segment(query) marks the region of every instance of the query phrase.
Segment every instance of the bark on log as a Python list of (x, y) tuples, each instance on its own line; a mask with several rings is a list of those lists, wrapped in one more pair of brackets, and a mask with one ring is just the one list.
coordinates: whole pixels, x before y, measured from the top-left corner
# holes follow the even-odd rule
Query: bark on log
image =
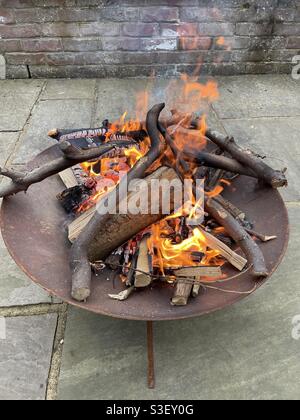
[(240, 148), (237, 144), (233, 138), (229, 138), (221, 134), (211, 130), (207, 130), (206, 135), (207, 137), (223, 150), (229, 153), (237, 160), (243, 165), (249, 168), (256, 174), (258, 178), (263, 180), (266, 183), (274, 188), (282, 187), (287, 185), (287, 180), (285, 176), (283, 171), (274, 170), (266, 164), (260, 159), (259, 159), (252, 154)]
[[(147, 187), (142, 189), (141, 192), (135, 193), (128, 193), (127, 202), (134, 202), (142, 196), (144, 197), (148, 197), (148, 214), (133, 214), (129, 212), (125, 214), (110, 214), (105, 223), (101, 224), (93, 235), (93, 239), (89, 245), (88, 253), (90, 261), (104, 260), (110, 253), (140, 232), (145, 228), (162, 219), (164, 216), (162, 212), (162, 189), (156, 197), (150, 197), (151, 190), (150, 186), (152, 180), (165, 180), (172, 181), (178, 178), (174, 170), (170, 168), (161, 167), (145, 179), (147, 182)], [(155, 206), (157, 203), (153, 200), (159, 197), (159, 214), (151, 214), (151, 204)], [(172, 199), (170, 209), (172, 213), (174, 209), (173, 200)], [(97, 217), (97, 211), (93, 217)], [(81, 232), (84, 234), (85, 230)]]
[[(90, 246), (93, 246), (94, 240), (98, 233), (110, 220), (112, 216), (107, 210), (105, 203), (101, 202), (99, 210), (89, 222), (86, 228), (72, 245), (70, 257), (70, 264), (72, 272), (72, 297), (78, 301), (86, 300), (90, 294), (91, 272), (89, 257), (91, 253)], [(159, 116), (165, 105), (166, 104), (157, 104), (148, 113), (146, 123), (147, 131), (151, 141), (151, 147), (147, 154), (137, 162), (127, 175), (127, 181), (128, 183), (135, 179), (144, 177), (147, 170), (160, 156), (164, 149), (164, 145), (161, 141), (157, 126)], [(116, 189), (108, 194), (108, 198), (115, 194), (119, 195), (119, 191), (124, 188), (126, 181), (121, 180)], [(104, 258), (108, 256), (100, 248), (97, 252)]]
[(114, 141), (98, 147), (87, 149), (79, 149), (67, 142), (60, 143), (59, 146), (61, 152), (61, 156), (30, 171), (22, 172), (7, 168), (1, 169), (0, 167), (0, 174), (11, 179), (11, 182), (0, 187), (0, 198), (6, 197), (28, 189), (30, 185), (40, 182), (49, 177), (61, 172), (66, 169), (80, 163), (95, 159), (102, 158), (111, 153), (115, 149), (133, 146), (137, 143), (134, 142), (122, 141)]
[(198, 152), (195, 150), (190, 149), (190, 150), (185, 149), (182, 153), (183, 158), (187, 161), (195, 163), (200, 166), (205, 166), (213, 168), (220, 169), (237, 174), (244, 175), (255, 178), (261, 178), (259, 174), (252, 170), (248, 167), (243, 165), (238, 161), (224, 156), (215, 155), (211, 153), (202, 152)]
[(247, 257), (248, 261), (252, 266), (252, 272), (255, 277), (264, 277), (268, 276), (268, 270), (266, 266), (264, 257), (259, 247), (238, 221), (220, 204), (212, 198), (205, 200), (205, 206), (206, 210), (220, 225), (224, 227), (227, 232), (232, 238), (241, 248)]

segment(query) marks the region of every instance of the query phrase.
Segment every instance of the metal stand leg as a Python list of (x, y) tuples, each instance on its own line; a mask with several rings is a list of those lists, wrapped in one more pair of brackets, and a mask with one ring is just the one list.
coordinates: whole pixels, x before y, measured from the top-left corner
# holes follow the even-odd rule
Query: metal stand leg
[(148, 358), (148, 386), (151, 390), (155, 388), (155, 377), (154, 356), (154, 347), (153, 326), (153, 322), (151, 321), (147, 321), (147, 338)]

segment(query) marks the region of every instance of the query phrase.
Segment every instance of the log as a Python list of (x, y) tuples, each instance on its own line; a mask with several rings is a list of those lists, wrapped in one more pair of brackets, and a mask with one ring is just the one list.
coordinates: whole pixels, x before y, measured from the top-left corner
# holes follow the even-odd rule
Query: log
[(261, 250), (249, 234), (245, 230), (243, 226), (220, 204), (212, 198), (205, 200), (205, 209), (220, 225), (224, 227), (227, 232), (238, 245), (240, 246), (247, 258), (248, 262), (252, 267), (252, 272), (255, 277), (259, 278), (268, 276), (268, 270), (266, 266), (264, 257)]
[(94, 206), (89, 209), (82, 214), (78, 217), (72, 222), (70, 224), (68, 227), (68, 235), (69, 241), (73, 243), (79, 235), (84, 229), (85, 227), (93, 217), (96, 211), (96, 206)]
[[(103, 244), (103, 228), (110, 226), (108, 231), (112, 231), (111, 219), (115, 217), (108, 212), (104, 201), (99, 202), (100, 211), (96, 212), (91, 220), (72, 245), (70, 257), (70, 265), (72, 273), (72, 297), (79, 301), (85, 300), (90, 296), (91, 275), (90, 258), (96, 255), (100, 255), (100, 259), (105, 259), (109, 254), (108, 250), (113, 246), (115, 248), (122, 244), (122, 238), (118, 238), (115, 233), (118, 229), (117, 224), (114, 229), (114, 241), (109, 241), (107, 246), (103, 249), (98, 245), (98, 241)], [(157, 104), (147, 113), (146, 127), (151, 143), (150, 149), (145, 156), (141, 158), (127, 174), (127, 180), (123, 178), (116, 188), (108, 194), (108, 199), (116, 194), (117, 197), (122, 189), (127, 187), (126, 182), (130, 183), (132, 180), (145, 177), (146, 172), (151, 165), (158, 159), (165, 149), (165, 145), (161, 140), (157, 126), (160, 113), (166, 104)], [(128, 229), (125, 236), (127, 240), (134, 235), (134, 231), (129, 235)], [(134, 220), (132, 215), (127, 220), (132, 224)], [(99, 232), (102, 232), (102, 238), (99, 237)], [(143, 228), (142, 224), (140, 219), (140, 227)], [(109, 239), (107, 232), (105, 237)]]
[(252, 170), (246, 166), (242, 165), (239, 161), (225, 156), (216, 155), (211, 153), (203, 152), (199, 152), (195, 150), (191, 149), (184, 149), (182, 153), (183, 158), (187, 161), (194, 163), (200, 166), (205, 166), (213, 168), (220, 169), (237, 174), (244, 175), (254, 178), (259, 178), (259, 175)]
[(139, 251), (136, 268), (135, 280), (134, 284), (136, 288), (146, 287), (150, 285), (152, 281), (151, 275), (153, 271), (152, 262), (152, 258), (149, 253), (148, 246), (148, 236), (145, 236), (142, 240), (139, 245)]
[[(109, 214), (106, 222), (100, 225), (95, 233), (92, 241), (89, 245), (89, 249), (88, 253), (90, 261), (103, 260), (118, 247), (126, 242), (147, 227), (161, 220), (164, 216), (162, 212), (162, 189), (160, 189), (160, 193), (153, 197), (150, 197), (151, 190), (150, 186), (152, 180), (163, 180), (172, 181), (178, 179), (175, 171), (171, 168), (161, 167), (145, 179), (147, 186), (138, 193), (133, 192), (128, 194), (127, 198), (127, 202), (131, 201), (134, 202), (141, 196), (148, 196), (148, 214), (132, 214), (129, 212), (125, 214)], [(157, 204), (154, 200), (159, 198), (159, 214), (151, 214), (151, 204)], [(174, 212), (174, 203), (171, 196), (171, 202), (170, 211)], [(84, 234), (87, 224), (81, 233)], [(89, 219), (92, 213), (92, 210), (87, 218)], [(99, 213), (94, 212), (94, 217)]]
[[(80, 254), (79, 262), (82, 255), (89, 262), (104, 260), (116, 249), (125, 243), (134, 236), (150, 225), (157, 222), (163, 218), (161, 206), (159, 214), (151, 214), (150, 210), (148, 214), (108, 214), (103, 223), (99, 225), (93, 236), (91, 242), (87, 244), (87, 250)], [(75, 278), (79, 281), (73, 281), (73, 288), (72, 295), (75, 300), (83, 300), (87, 299), (90, 293), (90, 282), (86, 283), (86, 274), (87, 266), (85, 263), (81, 271), (81, 263), (75, 266), (78, 267)], [(178, 178), (174, 170), (170, 168), (162, 167), (146, 178), (147, 184), (144, 194), (149, 194), (151, 181), (154, 179), (171, 181)], [(81, 232), (77, 237), (73, 245), (77, 242), (80, 237), (85, 234), (86, 230), (95, 217), (99, 216), (95, 208), (88, 210), (85, 214), (80, 217), (80, 224), (79, 229)], [(134, 193), (129, 193), (127, 200), (134, 200), (140, 196), (140, 194)], [(162, 191), (160, 191), (160, 206), (162, 201)], [(171, 200), (171, 213), (174, 209)], [(149, 200), (149, 208), (150, 206), (150, 198)]]
[(114, 141), (101, 146), (88, 149), (79, 149), (67, 142), (63, 142), (59, 144), (59, 149), (62, 155), (30, 171), (26, 171), (22, 172), (7, 168), (1, 169), (0, 167), (0, 174), (11, 179), (10, 183), (7, 184), (0, 187), (0, 198), (6, 197), (28, 189), (31, 185), (42, 181), (47, 178), (75, 165), (90, 160), (102, 158), (106, 156), (106, 154), (117, 148), (125, 148), (134, 146), (136, 142), (120, 141)]
[(275, 170), (270, 167), (261, 160), (254, 156), (254, 154), (248, 152), (239, 147), (233, 138), (227, 137), (215, 131), (207, 130), (206, 135), (207, 137), (223, 150), (226, 151), (232, 155), (232, 157), (239, 161), (243, 165), (249, 168), (256, 174), (258, 178), (262, 180), (267, 184), (275, 188), (286, 186), (288, 183), (284, 173), (284, 171)]
[(225, 208), (225, 209), (229, 211), (232, 216), (239, 220), (244, 221), (246, 217), (246, 214), (232, 203), (225, 199), (223, 196), (220, 195), (213, 198)]

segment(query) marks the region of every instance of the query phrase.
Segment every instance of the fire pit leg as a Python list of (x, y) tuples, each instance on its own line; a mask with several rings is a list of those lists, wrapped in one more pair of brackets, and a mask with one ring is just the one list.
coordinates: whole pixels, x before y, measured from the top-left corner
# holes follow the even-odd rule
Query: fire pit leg
[(147, 338), (148, 358), (148, 388), (150, 389), (154, 389), (155, 387), (155, 377), (154, 356), (154, 347), (153, 326), (153, 322), (151, 321), (147, 321)]

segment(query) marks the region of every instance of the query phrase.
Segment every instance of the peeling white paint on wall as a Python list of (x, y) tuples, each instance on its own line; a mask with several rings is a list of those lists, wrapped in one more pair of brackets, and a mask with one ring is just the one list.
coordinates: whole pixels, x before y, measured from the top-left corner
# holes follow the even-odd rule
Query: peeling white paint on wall
[(0, 23), (5, 23), (6, 21), (5, 17), (0, 15)]
[(5, 79), (6, 77), (6, 64), (5, 57), (1, 55), (0, 56), (0, 79)]

